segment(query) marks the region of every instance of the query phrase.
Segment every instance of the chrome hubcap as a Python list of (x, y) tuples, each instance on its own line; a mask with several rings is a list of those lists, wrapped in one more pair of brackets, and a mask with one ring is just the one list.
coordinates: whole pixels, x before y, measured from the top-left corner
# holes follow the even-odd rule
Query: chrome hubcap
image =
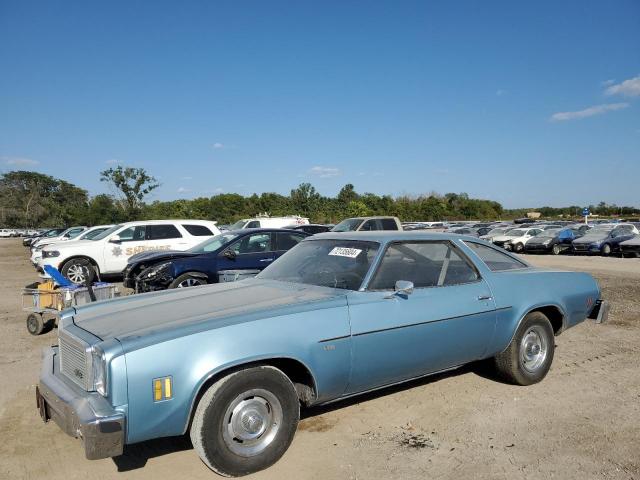
[(249, 457), (259, 454), (272, 443), (282, 423), (283, 413), (281, 405), (277, 398), (270, 392), (262, 389), (253, 389), (238, 396), (231, 402), (225, 413), (222, 436), (227, 447), (233, 452), (240, 456)]
[(534, 373), (543, 365), (547, 357), (548, 347), (546, 338), (544, 332), (540, 326), (532, 326), (523, 337), (520, 350), (521, 352), (521, 361), (523, 368), (529, 372)]
[(78, 265), (74, 264), (69, 267), (67, 271), (67, 278), (74, 283), (85, 283), (85, 267)]
[(178, 288), (183, 288), (201, 285), (204, 284), (200, 280), (192, 278), (189, 278), (184, 280), (178, 284)]

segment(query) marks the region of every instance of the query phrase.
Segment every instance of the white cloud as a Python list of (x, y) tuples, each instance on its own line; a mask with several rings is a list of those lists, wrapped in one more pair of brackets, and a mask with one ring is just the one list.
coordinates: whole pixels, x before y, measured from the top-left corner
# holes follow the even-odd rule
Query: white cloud
[(190, 190), (184, 187), (180, 187), (177, 189), (177, 193), (186, 193), (190, 192)]
[(308, 173), (312, 175), (317, 176), (320, 178), (329, 178), (339, 176), (341, 173), (339, 169), (334, 167), (315, 166), (310, 169)]
[(217, 193), (223, 193), (224, 191), (224, 189), (220, 187), (218, 187), (214, 189), (214, 192)]
[(19, 167), (26, 167), (39, 165), (39, 161), (28, 158), (20, 157), (12, 157), (4, 156), (0, 157), (3, 162), (7, 165)]
[(613, 85), (615, 83), (615, 79), (609, 79), (602, 82), (601, 83), (603, 87), (607, 87)]
[(185, 176), (181, 178), (183, 179), (181, 180), (191, 180), (194, 178), (190, 176)]
[(116, 159), (109, 159), (108, 161), (107, 159), (105, 163), (109, 165), (113, 165), (121, 163), (120, 160)]
[(622, 95), (631, 97), (635, 97), (640, 96), (640, 75), (633, 78), (625, 80), (618, 84), (613, 84), (607, 87), (604, 94), (608, 95)]
[(507, 93), (507, 91), (502, 89), (498, 89), (496, 92), (496, 96), (502, 96)]
[(605, 104), (592, 106), (579, 111), (559, 112), (552, 115), (550, 119), (552, 121), (564, 121), (577, 119), (581, 119), (603, 114), (612, 111), (620, 110), (628, 107), (629, 103), (616, 103), (612, 104)]
[(214, 149), (222, 149), (226, 146), (225, 145), (219, 142), (217, 142), (212, 145), (213, 150)]

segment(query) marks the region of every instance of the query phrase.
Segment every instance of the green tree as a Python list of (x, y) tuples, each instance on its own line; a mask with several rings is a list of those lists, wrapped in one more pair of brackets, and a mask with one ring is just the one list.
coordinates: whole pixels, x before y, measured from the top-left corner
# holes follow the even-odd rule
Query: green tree
[(144, 198), (151, 192), (160, 186), (156, 179), (148, 174), (145, 169), (130, 167), (118, 166), (100, 172), (101, 180), (111, 184), (122, 194), (121, 202), (124, 208), (126, 217), (131, 220), (135, 219), (140, 213), (143, 203)]

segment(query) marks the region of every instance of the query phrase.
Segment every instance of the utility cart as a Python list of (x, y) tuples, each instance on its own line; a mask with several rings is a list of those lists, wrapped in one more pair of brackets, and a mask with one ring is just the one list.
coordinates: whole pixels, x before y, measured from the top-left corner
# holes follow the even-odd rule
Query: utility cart
[(50, 275), (51, 279), (43, 282), (27, 285), (22, 292), (22, 306), (24, 311), (29, 312), (26, 323), (28, 332), (35, 336), (50, 331), (56, 324), (61, 312), (65, 309), (72, 307), (84, 305), (92, 302), (111, 299), (119, 295), (115, 284), (100, 282), (94, 284), (80, 285), (71, 282), (60, 274), (56, 269), (50, 267), (46, 269), (46, 273)]

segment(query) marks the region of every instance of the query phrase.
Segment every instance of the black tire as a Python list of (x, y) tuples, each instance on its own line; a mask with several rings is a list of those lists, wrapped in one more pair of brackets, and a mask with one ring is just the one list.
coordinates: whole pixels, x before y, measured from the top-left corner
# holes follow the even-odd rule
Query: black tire
[(605, 243), (601, 248), (601, 255), (604, 256), (609, 256), (611, 253), (611, 246), (607, 243)]
[[(286, 375), (276, 368), (269, 366), (259, 366), (235, 372), (214, 383), (204, 394), (198, 403), (190, 430), (190, 435), (194, 448), (204, 463), (216, 473), (226, 476), (242, 476), (262, 470), (270, 466), (282, 457), (293, 439), (299, 419), (300, 404), (293, 384)], [(267, 402), (264, 412), (272, 412), (264, 423), (258, 410), (251, 410), (252, 401), (259, 406), (258, 399), (265, 400), (268, 396), (273, 404)], [(237, 439), (240, 435), (259, 435), (254, 439), (246, 440), (242, 442)], [(262, 433), (248, 431), (269, 424)], [(248, 451), (256, 445), (261, 446), (261, 450), (255, 454)], [(235, 421), (240, 432), (236, 433), (234, 426)], [(279, 408), (281, 415), (276, 415)], [(240, 408), (244, 404), (249, 406)]]
[(168, 288), (172, 289), (175, 288), (186, 288), (188, 287), (204, 285), (208, 284), (207, 279), (200, 276), (189, 273), (186, 273), (181, 275), (172, 281)]
[(91, 261), (85, 258), (74, 258), (65, 263), (60, 272), (67, 278), (74, 283), (83, 284), (87, 281), (87, 274), (91, 283), (98, 276), (95, 268)]
[(32, 313), (27, 316), (26, 324), (28, 332), (32, 335), (37, 336), (43, 333), (45, 327), (42, 315), (40, 314)]
[[(554, 331), (548, 318), (542, 312), (531, 312), (523, 319), (507, 349), (494, 357), (495, 368), (502, 379), (512, 384), (525, 386), (540, 382), (547, 374), (552, 364), (555, 347)], [(530, 342), (524, 339), (535, 339), (536, 335), (541, 341), (538, 348), (545, 351), (544, 356), (539, 358), (536, 354), (535, 341)], [(527, 358), (538, 358), (539, 363), (527, 362)]]
[(553, 255), (558, 255), (561, 253), (561, 249), (559, 245), (557, 244), (553, 245), (551, 252)]
[(516, 243), (513, 247), (513, 251), (517, 253), (522, 253), (524, 250), (524, 245), (521, 243)]

